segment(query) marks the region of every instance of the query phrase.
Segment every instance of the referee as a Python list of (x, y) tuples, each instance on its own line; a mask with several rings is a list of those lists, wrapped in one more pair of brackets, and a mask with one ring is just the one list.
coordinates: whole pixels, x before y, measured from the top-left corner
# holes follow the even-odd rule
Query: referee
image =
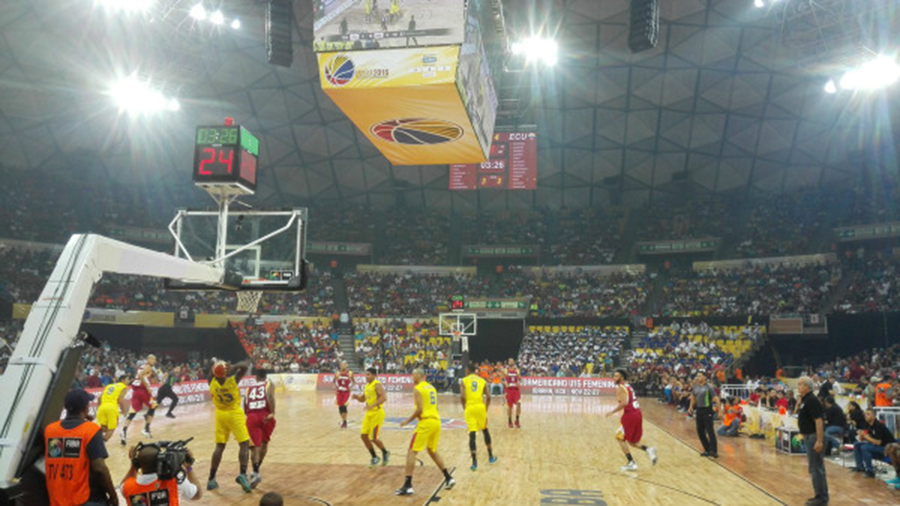
[(695, 419), (697, 432), (704, 451), (700, 456), (718, 458), (717, 449), (717, 438), (714, 428), (714, 414), (719, 411), (719, 398), (714, 388), (708, 384), (706, 374), (701, 371), (696, 374), (696, 383), (693, 388), (688, 413), (689, 417), (696, 411)]
[(180, 372), (180, 367), (176, 366), (168, 371), (167, 375), (163, 379), (157, 395), (157, 402), (161, 407), (163, 399), (169, 398), (171, 402), (169, 405), (168, 410), (165, 416), (169, 418), (175, 418), (173, 412), (179, 401), (177, 394), (176, 395), (172, 387), (177, 383)]

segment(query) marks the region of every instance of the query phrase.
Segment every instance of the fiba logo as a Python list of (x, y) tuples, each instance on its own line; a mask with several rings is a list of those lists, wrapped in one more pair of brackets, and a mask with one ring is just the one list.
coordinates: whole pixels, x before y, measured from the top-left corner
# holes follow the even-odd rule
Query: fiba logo
[(354, 78), (356, 71), (354, 62), (346, 55), (342, 54), (338, 54), (327, 61), (324, 70), (327, 81), (334, 86), (343, 86), (347, 84)]
[(384, 121), (373, 125), (370, 130), (372, 134), (385, 141), (409, 145), (434, 145), (458, 140), (463, 136), (464, 132), (463, 128), (453, 123), (444, 120), (415, 118), (409, 118)]

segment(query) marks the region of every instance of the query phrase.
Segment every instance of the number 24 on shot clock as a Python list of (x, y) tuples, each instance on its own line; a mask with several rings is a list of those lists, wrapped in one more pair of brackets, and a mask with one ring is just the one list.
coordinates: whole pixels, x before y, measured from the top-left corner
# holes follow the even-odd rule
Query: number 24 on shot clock
[(255, 191), (259, 143), (258, 139), (243, 127), (234, 125), (225, 126), (202, 126), (197, 128), (193, 174), (194, 183), (211, 184), (240, 185)]

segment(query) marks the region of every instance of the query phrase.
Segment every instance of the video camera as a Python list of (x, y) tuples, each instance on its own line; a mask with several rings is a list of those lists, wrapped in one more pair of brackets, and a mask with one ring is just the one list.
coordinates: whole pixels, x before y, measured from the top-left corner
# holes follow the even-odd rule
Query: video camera
[(186, 462), (189, 466), (193, 464), (193, 459), (188, 457), (187, 452), (187, 444), (194, 439), (192, 437), (186, 440), (174, 441), (160, 441), (148, 444), (140, 443), (135, 447), (134, 453), (132, 459), (132, 465), (136, 468), (141, 468), (138, 458), (140, 452), (143, 448), (150, 447), (156, 448), (159, 451), (156, 464), (156, 472), (159, 480), (164, 480), (177, 479), (180, 484), (184, 479), (183, 466)]

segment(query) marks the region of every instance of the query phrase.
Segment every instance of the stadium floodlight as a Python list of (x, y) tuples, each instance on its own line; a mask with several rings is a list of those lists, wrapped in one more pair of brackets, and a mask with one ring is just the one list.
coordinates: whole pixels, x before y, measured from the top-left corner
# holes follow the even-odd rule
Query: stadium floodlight
[(231, 25), (230, 25), (232, 29), (236, 29), (234, 30), (240, 29), (241, 25), (241, 21), (237, 18), (232, 21)]
[(511, 48), (514, 55), (523, 55), (528, 63), (538, 61), (550, 66), (555, 65), (558, 61), (558, 44), (555, 40), (538, 37), (531, 37), (521, 42), (513, 43)]
[(765, 3), (764, 0), (754, 0), (754, 6), (757, 8), (763, 8), (765, 7)]
[(166, 110), (171, 111), (176, 111), (180, 109), (180, 103), (174, 98), (166, 99), (161, 92), (152, 88), (148, 83), (138, 79), (134, 74), (117, 82), (110, 88), (109, 92), (121, 111), (137, 115), (149, 115)]
[(218, 25), (222, 25), (225, 21), (223, 13), (220, 11), (215, 11), (210, 17), (210, 21), (214, 24)]
[(203, 20), (207, 18), (207, 12), (202, 3), (198, 3), (191, 8), (189, 12), (189, 15), (196, 20)]
[(825, 84), (824, 89), (824, 91), (829, 94), (833, 94), (837, 92), (837, 87), (835, 82), (832, 78)]
[(873, 90), (887, 87), (896, 83), (900, 80), (900, 67), (893, 57), (881, 55), (861, 65), (857, 68), (846, 72), (840, 80), (840, 88), (847, 90)]

